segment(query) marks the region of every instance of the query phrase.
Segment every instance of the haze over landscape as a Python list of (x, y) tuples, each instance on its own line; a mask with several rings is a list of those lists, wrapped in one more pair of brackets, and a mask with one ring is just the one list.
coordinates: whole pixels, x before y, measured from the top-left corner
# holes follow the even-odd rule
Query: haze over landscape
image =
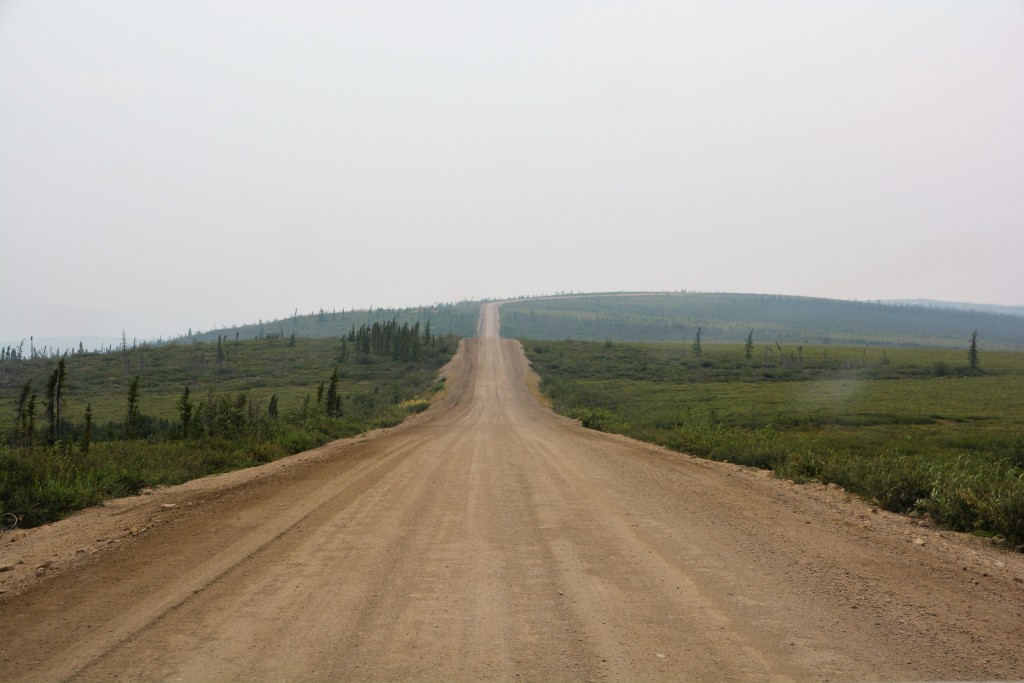
[(1024, 50), (1022, 0), (487, 2), (195, 0), (0, 0), (0, 624), (0, 681), (216, 680), (403, 681), (821, 681), (1024, 680)]
[(867, 300), (920, 298), (1011, 305), (1024, 304), (1020, 257), (1024, 248), (1024, 4), (1011, 0), (984, 2), (496, 3), (172, 2), (5, 0), (0, 11), (0, 337), (156, 337), (327, 308), (391, 307), (564, 291), (665, 290), (760, 292)]

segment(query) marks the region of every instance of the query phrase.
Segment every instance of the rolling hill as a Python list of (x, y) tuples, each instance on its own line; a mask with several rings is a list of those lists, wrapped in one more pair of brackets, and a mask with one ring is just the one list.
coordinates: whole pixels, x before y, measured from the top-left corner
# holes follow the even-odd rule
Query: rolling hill
[(700, 327), (704, 341), (743, 341), (752, 330), (756, 340), (796, 343), (831, 343), (877, 345), (950, 347), (965, 346), (975, 329), (984, 348), (1018, 350), (1024, 347), (1024, 316), (983, 311), (942, 308), (932, 305), (892, 304), (777, 295), (679, 292), (675, 293), (633, 293), (590, 295), (515, 300), (502, 305), (502, 336), (518, 338), (632, 341), (691, 341)]

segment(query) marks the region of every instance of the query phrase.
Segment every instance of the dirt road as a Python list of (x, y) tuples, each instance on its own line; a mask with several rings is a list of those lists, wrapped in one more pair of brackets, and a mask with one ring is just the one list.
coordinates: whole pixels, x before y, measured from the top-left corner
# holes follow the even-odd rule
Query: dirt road
[(0, 586), (1, 680), (875, 680), (1024, 678), (1024, 561), (973, 538), (935, 530), (871, 508), (830, 487), (790, 485), (754, 471), (693, 459), (618, 437), (588, 431), (540, 406), (519, 344), (497, 338), (497, 306), (483, 312), (479, 339), (468, 339), (450, 369), (448, 394), (439, 404), (397, 428), (335, 444), (254, 470), (209, 479), (89, 510), (61, 523), (5, 539), (0, 548)]

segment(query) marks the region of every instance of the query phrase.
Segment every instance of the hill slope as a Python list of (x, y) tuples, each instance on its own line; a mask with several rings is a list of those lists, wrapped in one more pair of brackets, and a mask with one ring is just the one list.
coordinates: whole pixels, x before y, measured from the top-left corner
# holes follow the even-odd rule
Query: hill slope
[(457, 303), (440, 303), (429, 306), (406, 308), (381, 308), (365, 310), (318, 311), (306, 314), (296, 314), (288, 318), (210, 330), (180, 337), (177, 341), (216, 342), (219, 335), (234, 339), (236, 334), (241, 340), (276, 338), (287, 338), (294, 334), (296, 338), (317, 338), (340, 337), (349, 333), (352, 328), (395, 320), (401, 325), (407, 323), (411, 325), (418, 322), (422, 325), (429, 323), (433, 332), (440, 335), (453, 334), (460, 337), (475, 337), (481, 302), (464, 301)]
[(975, 329), (984, 348), (1017, 350), (1024, 347), (1024, 316), (996, 314), (982, 311), (945, 309), (932, 306), (900, 305), (790, 296), (683, 292), (643, 294), (612, 294), (517, 300), (502, 305), (502, 335), (515, 338), (633, 341), (691, 341), (699, 327), (704, 341), (744, 341), (752, 329), (756, 340), (795, 343), (831, 343), (953, 347), (966, 345)]

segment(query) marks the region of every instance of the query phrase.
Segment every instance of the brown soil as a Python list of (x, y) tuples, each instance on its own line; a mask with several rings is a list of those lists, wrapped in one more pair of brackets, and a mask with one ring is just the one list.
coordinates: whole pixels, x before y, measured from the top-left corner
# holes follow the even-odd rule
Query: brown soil
[(832, 487), (793, 485), (744, 468), (699, 460), (616, 436), (589, 431), (541, 406), (529, 386), (535, 383), (518, 343), (497, 338), (497, 305), (488, 305), (481, 316), (482, 338), (466, 340), (449, 370), (448, 394), (429, 410), (396, 428), (333, 444), (252, 470), (214, 477), (97, 507), (48, 527), (5, 535), (0, 543), (0, 624), (0, 680), (19, 680), (733, 680), (1024, 679), (1024, 561), (983, 541), (875, 510)]

